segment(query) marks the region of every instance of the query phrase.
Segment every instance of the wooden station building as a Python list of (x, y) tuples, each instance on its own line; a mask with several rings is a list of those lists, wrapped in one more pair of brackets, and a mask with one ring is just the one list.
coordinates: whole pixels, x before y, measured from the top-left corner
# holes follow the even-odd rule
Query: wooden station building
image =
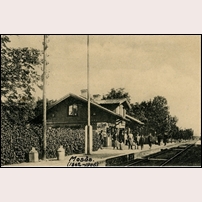
[[(126, 114), (126, 111), (131, 108), (130, 104), (126, 98), (122, 99), (113, 99), (103, 100), (99, 94), (92, 96), (90, 103), (90, 110), (91, 118), (90, 116), (91, 123), (93, 130), (98, 132), (103, 130), (108, 137), (112, 137), (111, 136), (114, 130), (118, 128), (120, 132), (124, 130), (128, 127), (139, 125), (143, 125), (144, 123)], [(76, 129), (82, 128), (84, 129), (87, 124), (88, 117), (88, 109), (87, 90), (82, 90), (80, 95), (76, 95), (71, 93), (65, 96), (59, 100), (47, 110), (47, 127), (61, 127), (78, 128)], [(34, 119), (35, 123), (42, 123), (42, 114)]]

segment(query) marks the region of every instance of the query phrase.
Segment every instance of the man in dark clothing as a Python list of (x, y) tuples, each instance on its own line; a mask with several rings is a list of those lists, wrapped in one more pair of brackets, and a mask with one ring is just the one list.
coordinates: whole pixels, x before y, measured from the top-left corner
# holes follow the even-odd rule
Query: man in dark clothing
[(166, 146), (167, 140), (167, 135), (165, 133), (163, 138), (164, 146)]
[(117, 148), (118, 150), (118, 139), (117, 141), (118, 137), (117, 131), (115, 132), (114, 133), (112, 137), (112, 143), (113, 149)]
[(140, 138), (140, 136), (138, 132), (136, 139), (137, 147), (137, 149), (139, 149), (139, 145), (141, 144), (139, 144)]
[(158, 144), (160, 147), (161, 139), (161, 134), (160, 134), (157, 136), (158, 140)]
[(142, 150), (144, 146), (144, 138), (142, 134), (141, 135), (139, 140), (139, 144), (141, 148), (141, 150)]
[(151, 150), (152, 144), (152, 137), (150, 132), (148, 138), (148, 143)]

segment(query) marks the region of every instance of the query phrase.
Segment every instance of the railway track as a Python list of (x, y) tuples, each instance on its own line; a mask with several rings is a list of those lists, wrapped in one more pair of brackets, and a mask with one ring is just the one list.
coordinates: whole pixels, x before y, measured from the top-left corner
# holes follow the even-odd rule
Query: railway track
[(184, 143), (186, 144), (180, 145), (180, 146), (168, 149), (164, 149), (157, 153), (146, 156), (140, 159), (135, 159), (126, 165), (124, 166), (127, 167), (165, 167), (173, 164), (172, 163), (172, 162), (177, 160), (180, 156), (184, 155), (188, 150), (194, 146), (194, 144), (188, 144)]

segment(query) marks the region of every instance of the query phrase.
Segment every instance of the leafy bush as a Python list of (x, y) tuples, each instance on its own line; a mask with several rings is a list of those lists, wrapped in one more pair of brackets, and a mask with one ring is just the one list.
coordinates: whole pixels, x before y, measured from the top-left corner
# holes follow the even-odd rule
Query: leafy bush
[(75, 153), (83, 153), (85, 149), (85, 131), (81, 129), (79, 130), (75, 130), (67, 128), (49, 128), (47, 131), (47, 158), (55, 158), (57, 155), (57, 149), (62, 145), (65, 150), (65, 155), (67, 155)]
[(100, 139), (99, 133), (98, 133), (95, 131), (93, 131), (93, 146), (92, 150), (95, 151), (97, 151), (100, 147), (101, 144)]
[(41, 135), (42, 133), (41, 127), (37, 126), (31, 126), (30, 128), (26, 128), (21, 125), (16, 125), (8, 126), (7, 124), (7, 127), (2, 126), (1, 129), (1, 165), (11, 164), (15, 163), (19, 163), (28, 161), (29, 156), (28, 155), (32, 147), (35, 147), (39, 154), (39, 157), (43, 156), (42, 155)]
[[(26, 127), (25, 125), (14, 125), (10, 123), (4, 119), (4, 122), (2, 122), (1, 133), (1, 165), (25, 162), (29, 160), (29, 151), (34, 147), (38, 151), (40, 160), (42, 158), (43, 152), (42, 125), (30, 125)], [(46, 158), (57, 158), (57, 149), (62, 145), (65, 150), (65, 155), (75, 154), (80, 153), (84, 153), (85, 147), (85, 131), (82, 129), (57, 128), (56, 128), (49, 128), (47, 131), (47, 140)], [(94, 130), (93, 135), (93, 151), (98, 150), (100, 146), (100, 142), (98, 134)]]

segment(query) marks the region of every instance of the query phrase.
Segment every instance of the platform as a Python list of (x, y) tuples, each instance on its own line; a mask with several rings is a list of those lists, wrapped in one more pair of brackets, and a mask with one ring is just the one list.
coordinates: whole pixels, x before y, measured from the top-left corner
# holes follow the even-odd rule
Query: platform
[[(105, 147), (96, 151), (89, 155), (81, 154), (77, 154), (66, 156), (65, 156), (64, 160), (51, 159), (45, 160), (47, 161), (41, 160), (38, 162), (32, 162), (16, 164), (8, 165), (2, 167), (67, 167), (67, 165), (72, 166), (69, 162), (74, 162), (74, 167), (75, 163), (79, 163), (80, 162), (82, 166), (88, 165), (83, 163), (87, 163), (95, 163), (94, 167), (97, 167), (116, 166), (121, 161), (125, 161), (137, 158), (140, 158), (160, 151), (163, 149), (167, 149), (173, 147), (175, 147), (181, 144), (185, 144), (187, 142), (183, 142), (179, 143), (180, 142), (177, 143), (168, 143), (165, 147), (162, 143), (159, 147), (159, 145), (152, 145), (152, 147), (150, 150), (149, 145), (144, 145), (144, 147), (142, 151), (139, 147), (139, 149), (130, 149), (126, 146), (125, 145), (123, 150), (115, 149), (111, 147)], [(89, 159), (85, 162), (86, 158), (87, 156), (88, 158)], [(76, 164), (77, 167), (79, 165), (77, 164)], [(90, 159), (91, 161), (88, 160)], [(81, 161), (76, 161), (79, 160)]]

